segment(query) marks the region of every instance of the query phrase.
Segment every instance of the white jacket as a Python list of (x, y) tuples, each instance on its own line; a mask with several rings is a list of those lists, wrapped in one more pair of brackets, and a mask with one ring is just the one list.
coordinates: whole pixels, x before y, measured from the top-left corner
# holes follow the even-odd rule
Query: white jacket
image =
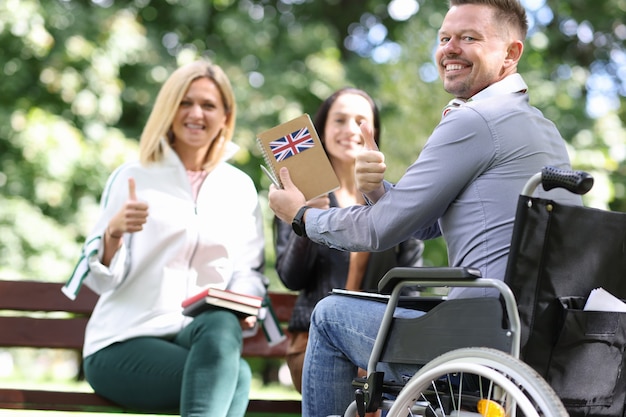
[[(182, 315), (181, 301), (209, 284), (250, 294), (264, 296), (268, 281), (260, 272), (264, 262), (263, 222), (256, 189), (251, 179), (242, 171), (225, 162), (220, 163), (206, 178), (195, 202), (185, 169), (178, 156), (168, 147), (163, 161), (146, 167), (136, 162), (124, 164), (109, 177), (101, 201), (102, 215), (88, 238), (75, 271), (63, 290), (71, 299), (75, 297), (83, 283), (101, 295), (87, 326), (83, 353), (85, 357), (113, 343), (140, 336), (172, 336), (191, 321)], [(124, 235), (123, 244), (108, 268), (101, 263), (103, 235), (109, 221), (128, 199), (128, 180), (131, 176), (135, 179), (137, 199), (149, 203), (148, 220), (141, 232)]]

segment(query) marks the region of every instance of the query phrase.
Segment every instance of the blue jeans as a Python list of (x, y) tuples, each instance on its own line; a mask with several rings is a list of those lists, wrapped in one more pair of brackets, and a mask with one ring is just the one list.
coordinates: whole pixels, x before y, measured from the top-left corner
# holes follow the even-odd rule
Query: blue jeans
[(247, 408), (251, 377), (250, 367), (241, 356), (242, 346), (242, 333), (239, 321), (233, 313), (223, 310), (209, 310), (199, 315), (171, 340), (153, 337), (140, 337), (113, 344), (85, 358), (84, 365), (86, 379), (97, 393), (125, 407), (147, 411), (180, 411), (180, 416), (243, 417)]
[[(354, 399), (354, 389), (351, 384), (352, 380), (356, 375), (359, 367), (365, 369), (386, 307), (385, 303), (338, 295), (332, 295), (320, 301), (315, 308), (312, 317), (309, 337), (303, 370), (302, 401), (302, 417), (325, 417), (331, 415), (343, 415), (347, 407)], [(416, 372), (417, 367), (381, 364), (377, 369), (385, 372), (385, 379), (400, 381), (403, 375), (411, 375)], [(393, 316), (407, 318), (422, 316), (424, 312), (408, 309), (398, 308)]]

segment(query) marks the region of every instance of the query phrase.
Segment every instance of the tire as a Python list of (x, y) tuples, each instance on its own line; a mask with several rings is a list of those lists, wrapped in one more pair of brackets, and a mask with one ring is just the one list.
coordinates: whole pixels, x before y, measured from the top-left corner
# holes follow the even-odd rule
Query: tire
[[(407, 383), (393, 403), (387, 417), (406, 417), (411, 410), (422, 415), (443, 417), (454, 416), (474, 416), (563, 417), (569, 416), (561, 401), (544, 379), (525, 363), (504, 352), (489, 348), (463, 348), (448, 352), (433, 360), (420, 369)], [(492, 413), (480, 414), (477, 408), (482, 405), (493, 406)], [(477, 388), (464, 391), (463, 384), (470, 385), (472, 380)], [(486, 401), (489, 397), (494, 401)]]

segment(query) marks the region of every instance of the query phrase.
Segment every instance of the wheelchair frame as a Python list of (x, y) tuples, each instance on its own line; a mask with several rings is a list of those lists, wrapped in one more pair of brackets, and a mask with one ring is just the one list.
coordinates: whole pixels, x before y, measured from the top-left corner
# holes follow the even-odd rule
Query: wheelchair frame
[[(412, 397), (414, 393), (406, 394), (406, 387), (412, 383), (412, 389), (422, 389), (424, 374), (443, 364), (440, 358), (446, 358), (452, 354), (456, 364), (462, 368), (474, 369), (456, 356), (454, 352), (462, 352), (467, 356), (467, 361), (484, 361), (483, 355), (489, 357), (498, 356), (495, 351), (505, 352), (506, 357), (495, 359), (497, 369), (497, 361), (506, 362), (508, 367), (500, 372), (505, 374), (510, 373), (512, 368), (522, 370), (524, 384), (530, 385), (530, 391), (546, 410), (546, 415), (567, 416), (568, 414), (558, 397), (546, 382), (528, 366), (519, 360), (521, 343), (521, 328), (520, 317), (515, 297), (510, 287), (502, 281), (488, 278), (482, 278), (479, 271), (471, 268), (436, 267), (432, 268), (393, 268), (380, 280), (378, 288), (381, 293), (391, 293), (368, 363), (366, 380), (353, 383), (357, 388), (355, 392), (355, 400), (346, 411), (345, 416), (360, 415), (377, 410), (383, 403), (382, 397), (385, 387), (382, 372), (377, 371), (377, 364), (384, 360), (387, 341), (395, 321), (394, 314), (404, 287), (468, 287), (495, 288), (500, 294), (506, 316), (508, 327), (503, 329), (504, 336), (497, 337), (493, 340), (479, 338), (472, 343), (465, 341), (456, 346), (448, 344), (445, 348), (448, 352), (440, 356), (441, 352), (427, 352), (428, 357), (425, 366), (399, 391), (398, 398)], [(545, 190), (561, 187), (576, 194), (583, 194), (590, 190), (593, 185), (593, 179), (589, 174), (579, 171), (566, 171), (551, 167), (547, 167), (529, 179), (520, 196), (531, 196), (538, 185), (542, 184)], [(483, 352), (484, 348), (467, 348), (467, 346), (488, 346), (487, 353)], [(386, 405), (397, 412), (392, 402)], [(477, 373), (492, 371), (481, 368)], [(459, 300), (449, 300), (444, 303), (448, 303)]]

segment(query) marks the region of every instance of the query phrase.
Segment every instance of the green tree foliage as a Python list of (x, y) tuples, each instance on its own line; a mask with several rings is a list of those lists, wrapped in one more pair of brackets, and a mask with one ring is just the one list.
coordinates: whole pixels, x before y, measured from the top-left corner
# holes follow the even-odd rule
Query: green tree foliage
[[(433, 57), (437, 29), (446, 10), (445, 2), (402, 0), (212, 0), (119, 0), (6, 0), (0, 3), (0, 202), (0, 271), (3, 276), (38, 277), (62, 282), (70, 273), (85, 235), (93, 223), (99, 197), (107, 175), (123, 161), (136, 155), (137, 141), (158, 88), (175, 66), (200, 56), (209, 57), (226, 70), (234, 86), (239, 106), (238, 127), (234, 140), (242, 147), (234, 162), (252, 176), (263, 198), (269, 184), (259, 171), (261, 159), (254, 140), (255, 133), (305, 112), (313, 113), (322, 99), (337, 88), (351, 84), (366, 89), (377, 99), (383, 113), (383, 150), (386, 154), (390, 180), (397, 180), (418, 154), (449, 98), (437, 78)], [(526, 1), (533, 24), (520, 70), (531, 85), (531, 100), (557, 124), (570, 144), (576, 167), (594, 172), (598, 184), (588, 201), (598, 206), (626, 211), (626, 150), (624, 96), (626, 25), (621, 21), (626, 5), (623, 0), (554, 2)], [(440, 247), (426, 254), (433, 265), (446, 262)]]

